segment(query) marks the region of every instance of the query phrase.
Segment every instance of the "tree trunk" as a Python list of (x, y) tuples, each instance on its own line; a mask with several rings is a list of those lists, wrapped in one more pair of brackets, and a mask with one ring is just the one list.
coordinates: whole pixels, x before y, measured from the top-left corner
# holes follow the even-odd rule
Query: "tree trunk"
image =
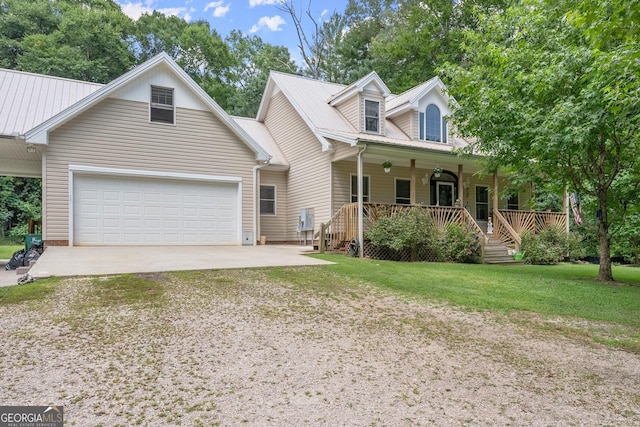
[(599, 269), (597, 281), (604, 282), (613, 282), (612, 268), (610, 254), (610, 243), (608, 217), (606, 195), (606, 191), (599, 193), (598, 202), (600, 213), (600, 217), (598, 220), (598, 230), (597, 230), (599, 242)]

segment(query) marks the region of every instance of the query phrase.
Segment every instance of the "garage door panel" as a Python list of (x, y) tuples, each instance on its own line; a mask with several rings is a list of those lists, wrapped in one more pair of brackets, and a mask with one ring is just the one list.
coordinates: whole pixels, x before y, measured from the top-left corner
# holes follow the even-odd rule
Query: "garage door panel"
[(200, 182), (196, 181), (89, 175), (76, 174), (74, 178), (74, 243), (95, 245), (180, 244), (238, 244), (239, 217), (238, 206), (238, 184), (232, 183)]

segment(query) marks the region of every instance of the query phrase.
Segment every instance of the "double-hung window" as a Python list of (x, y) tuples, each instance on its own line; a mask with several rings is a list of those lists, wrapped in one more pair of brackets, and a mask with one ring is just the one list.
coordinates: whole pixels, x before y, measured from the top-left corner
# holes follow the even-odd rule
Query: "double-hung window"
[[(357, 175), (351, 175), (351, 202), (357, 202), (358, 191), (357, 180)], [(369, 202), (369, 176), (363, 176), (363, 202)]]
[(276, 215), (276, 187), (273, 185), (260, 185), (260, 215)]
[(152, 122), (175, 124), (174, 91), (172, 88), (167, 88), (152, 86), (151, 91), (150, 120)]
[(407, 205), (411, 203), (410, 188), (410, 180), (402, 179), (396, 179), (395, 184), (395, 203), (398, 204), (407, 204)]
[(378, 133), (380, 128), (380, 103), (376, 101), (369, 100), (365, 100), (365, 131), (370, 132), (374, 132)]

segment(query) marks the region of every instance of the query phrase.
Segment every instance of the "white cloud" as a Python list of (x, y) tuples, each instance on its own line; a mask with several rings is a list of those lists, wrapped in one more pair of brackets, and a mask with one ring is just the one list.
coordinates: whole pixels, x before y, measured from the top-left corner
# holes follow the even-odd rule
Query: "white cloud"
[(214, 9), (213, 14), (214, 17), (223, 17), (226, 15), (230, 8), (230, 3), (225, 6), (224, 4), (223, 6), (223, 1), (213, 1), (215, 2), (211, 2), (206, 5), (204, 10), (205, 12), (212, 8)]
[(150, 14), (155, 10), (167, 16), (177, 16), (182, 18), (187, 22), (191, 20), (191, 15), (185, 7), (164, 8), (158, 9), (154, 8), (155, 1), (151, 0), (145, 0), (144, 2), (140, 1), (135, 2), (127, 1), (126, 3), (119, 1), (123, 13), (132, 19), (137, 20), (142, 14), (146, 13)]
[(283, 0), (249, 0), (249, 4), (251, 8), (252, 7), (263, 5), (274, 5), (279, 4), (283, 2)]
[(254, 33), (261, 29), (266, 27), (271, 31), (282, 31), (281, 26), (286, 23), (284, 19), (278, 15), (271, 17), (264, 17), (260, 18), (258, 24), (254, 25), (249, 31), (250, 33)]
[(144, 5), (140, 2), (136, 3), (126, 2), (128, 3), (120, 3), (121, 8), (122, 12), (133, 20), (137, 20), (141, 15), (145, 13), (149, 13), (149, 14), (153, 12), (153, 8)]

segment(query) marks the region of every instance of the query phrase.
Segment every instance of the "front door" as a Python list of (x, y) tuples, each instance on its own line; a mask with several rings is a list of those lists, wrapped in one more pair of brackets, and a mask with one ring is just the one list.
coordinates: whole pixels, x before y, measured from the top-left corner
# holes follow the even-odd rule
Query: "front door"
[(450, 182), (437, 182), (436, 186), (437, 202), (437, 206), (453, 206), (454, 200), (454, 183)]

